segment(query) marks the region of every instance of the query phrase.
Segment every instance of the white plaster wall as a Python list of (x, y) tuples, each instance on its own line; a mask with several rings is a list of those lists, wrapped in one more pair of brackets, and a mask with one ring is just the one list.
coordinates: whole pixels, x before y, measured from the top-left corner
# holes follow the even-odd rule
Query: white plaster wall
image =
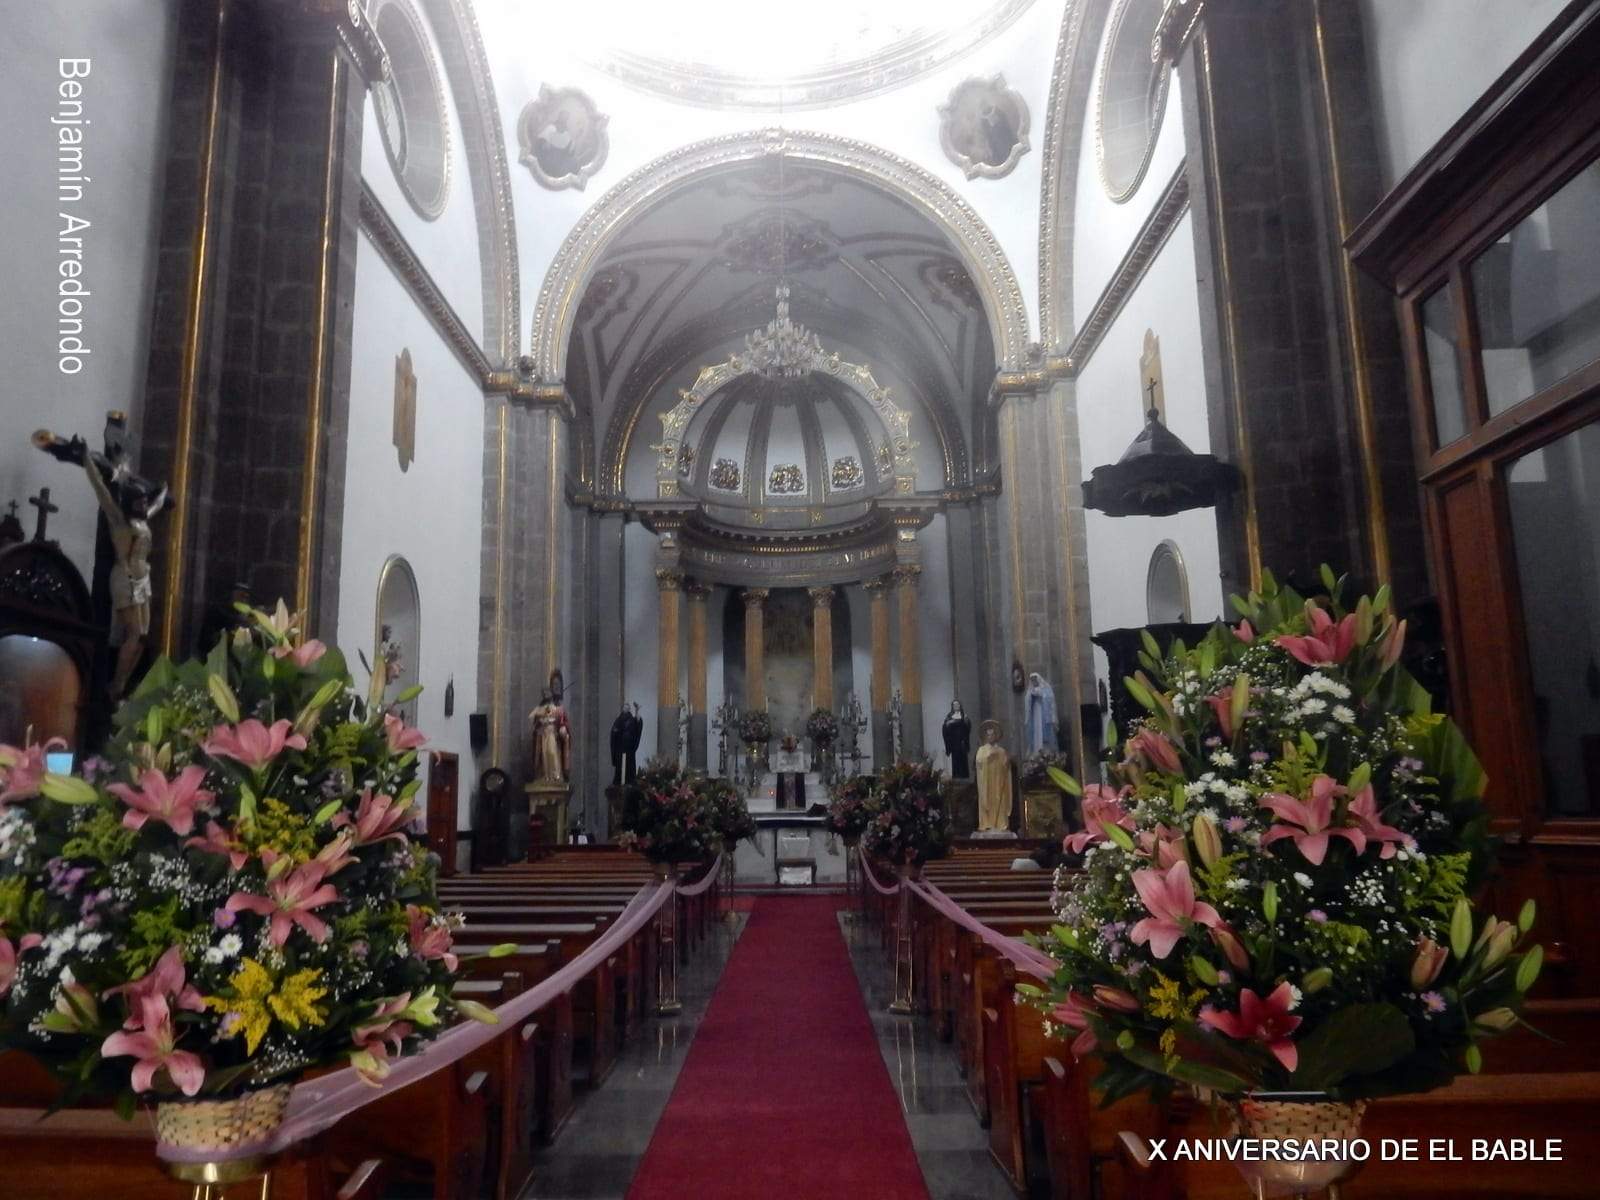
[[(356, 652), (373, 659), (378, 578), (384, 562), (395, 553), (408, 559), (417, 579), (421, 613), (418, 725), (429, 737), (428, 748), (454, 752), (460, 757), (460, 822), (465, 825), (476, 773), (467, 725), (477, 694), (482, 478), (483, 402), (481, 392), (364, 234), (358, 249), (352, 337), (352, 375), (340, 579), (340, 619), (336, 637), (359, 683), (366, 682)], [(395, 357), (409, 348), (417, 381), (416, 457), (403, 474), (392, 441)], [(453, 676), (456, 712), (448, 719), (443, 715), (444, 689)]]
[(1150, 162), (1138, 187), (1126, 201), (1118, 204), (1111, 199), (1101, 179), (1096, 154), (1095, 132), (1104, 40), (1112, 22), (1107, 20), (1097, 52), (1081, 140), (1073, 210), (1072, 291), (1072, 326), (1081, 326), (1185, 155), (1179, 72), (1169, 72), (1168, 90)]
[(1422, 157), (1559, 13), (1568, 0), (1360, 0), (1367, 36), (1367, 50), (1386, 184), (1393, 185)]
[[(1191, 216), (1185, 215), (1077, 378), (1076, 397), (1085, 476), (1095, 466), (1117, 461), (1141, 427), (1140, 358), (1145, 330), (1152, 327), (1159, 336), (1169, 428), (1197, 453), (1208, 452), (1211, 444), (1203, 389), (1203, 365)], [(1145, 581), (1151, 555), (1162, 540), (1171, 539), (1179, 547), (1188, 575), (1192, 619), (1202, 622), (1223, 615), (1219, 553), (1214, 510), (1206, 507), (1163, 518), (1132, 517), (1111, 518), (1093, 510), (1086, 513), (1092, 631), (1147, 624)], [(1105, 678), (1104, 658), (1097, 649), (1097, 674)]]
[[(639, 90), (579, 62), (569, 51), (570, 40), (557, 33), (559, 14), (515, 0), (478, 0), (479, 18), (492, 65), (511, 167), (520, 253), (525, 342), (538, 293), (558, 246), (585, 210), (630, 172), (677, 148), (713, 136), (781, 126), (789, 130), (828, 133), (868, 142), (909, 160), (940, 178), (968, 202), (997, 237), (1015, 273), (1035, 327), (1038, 286), (1038, 207), (1041, 153), (1049, 80), (1066, 0), (1038, 0), (999, 35), (930, 73), (879, 95), (784, 115), (765, 110), (718, 110), (671, 102)], [(605, 164), (584, 190), (548, 191), (518, 162), (517, 121), (523, 107), (537, 95), (541, 83), (582, 88), (609, 117), (610, 150)], [(1030, 112), (1029, 151), (1004, 180), (966, 179), (940, 148), (938, 109), (958, 82), (973, 76), (987, 77), (999, 72), (1024, 96)], [(568, 23), (583, 29), (585, 19), (568, 17)]]
[(483, 334), (482, 282), (475, 213), (459, 118), (435, 33), (421, 4), (414, 5), (434, 57), (447, 113), (449, 178), (444, 209), (436, 219), (426, 220), (409, 202), (391, 166), (383, 141), (370, 91), (364, 103), (361, 174), (473, 336), (482, 344)]
[[(31, 448), (27, 435), (36, 428), (84, 435), (98, 449), (106, 410), (123, 409), (137, 430), (143, 404), (159, 199), (164, 180), (165, 131), (172, 71), (175, 0), (86, 0), (72, 5), (0, 0), (0, 105), (0, 159), (7, 167), (0, 203), (5, 232), (0, 245), (0, 374), (5, 436), (0, 441), (0, 509), (15, 499), (26, 531), (32, 536), (35, 512), (24, 501), (44, 485), (62, 510), (50, 519), (49, 530), (87, 578), (92, 570), (96, 505), (82, 476)], [(84, 340), (90, 349), (81, 374), (63, 375), (58, 366), (58, 236), (62, 211), (90, 221), (84, 249)], [(90, 58), (90, 75), (83, 80), (85, 193), (79, 202), (58, 203), (56, 145), (51, 118), (57, 114), (60, 58)]]

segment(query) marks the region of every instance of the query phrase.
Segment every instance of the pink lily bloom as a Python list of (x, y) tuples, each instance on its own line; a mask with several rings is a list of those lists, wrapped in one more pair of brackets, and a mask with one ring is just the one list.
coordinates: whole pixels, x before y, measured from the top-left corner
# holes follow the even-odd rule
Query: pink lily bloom
[(286, 719), (279, 719), (269, 728), (256, 718), (249, 718), (233, 726), (217, 725), (203, 746), (206, 753), (216, 757), (232, 758), (253, 770), (258, 770), (274, 759), (286, 748), (305, 750), (307, 744), (303, 735), (291, 733), (292, 723)]
[(1308, 604), (1308, 616), (1312, 629), (1309, 635), (1301, 636), (1283, 635), (1275, 639), (1275, 644), (1286, 650), (1305, 666), (1317, 667), (1342, 663), (1355, 648), (1357, 620), (1355, 614), (1348, 615), (1337, 623), (1320, 607)]
[(176, 1049), (176, 1035), (165, 999), (148, 995), (142, 999), (142, 1022), (138, 1032), (119, 1031), (106, 1038), (101, 1047), (103, 1057), (131, 1056), (137, 1059), (130, 1078), (134, 1092), (145, 1092), (151, 1089), (156, 1071), (165, 1068), (172, 1080), (187, 1097), (196, 1095), (204, 1082), (205, 1070), (201, 1059), (195, 1053)]
[(249, 853), (243, 848), (242, 843), (230, 839), (227, 831), (214, 821), (208, 821), (204, 837), (198, 836), (190, 838), (184, 843), (186, 848), (196, 848), (214, 854), (228, 857), (231, 870), (236, 872), (241, 869), (249, 857)]
[(326, 876), (335, 875), (346, 866), (359, 860), (348, 852), (352, 845), (350, 833), (343, 833), (325, 845), (311, 861), (324, 867)]
[(1395, 855), (1397, 842), (1409, 849), (1415, 846), (1415, 839), (1397, 828), (1382, 823), (1376, 804), (1374, 792), (1369, 784), (1353, 799), (1347, 809), (1348, 815), (1356, 821), (1358, 829), (1368, 843), (1377, 842), (1381, 844), (1380, 859), (1389, 859)]
[(396, 754), (421, 747), (427, 741), (426, 737), (419, 729), (407, 728), (401, 718), (391, 713), (385, 715), (383, 720), (385, 733), (390, 752)]
[(1256, 634), (1249, 620), (1244, 618), (1233, 630), (1235, 636), (1240, 642), (1248, 644), (1255, 640)]
[(0, 744), (0, 790), (0, 806), (14, 799), (26, 799), (38, 795), (39, 785), (47, 772), (46, 753), (66, 747), (66, 742), (57, 736), (42, 744), (34, 743), (21, 748)]
[(323, 882), (328, 870), (325, 864), (310, 862), (267, 884), (267, 897), (237, 891), (228, 900), (225, 907), (232, 912), (247, 911), (270, 918), (270, 939), (275, 946), (284, 946), (295, 924), (299, 926), (318, 944), (328, 937), (328, 925), (311, 911), (339, 899), (339, 892), (334, 886)]
[(151, 818), (165, 823), (179, 836), (188, 836), (194, 828), (197, 811), (209, 810), (215, 795), (200, 786), (207, 772), (203, 766), (192, 764), (183, 769), (175, 779), (169, 780), (159, 769), (147, 769), (140, 775), (138, 790), (121, 783), (108, 785), (107, 790), (124, 801), (129, 807), (122, 820), (122, 826), (134, 830), (141, 829)]
[(272, 647), (270, 652), (273, 657), (281, 660), (288, 657), (298, 669), (304, 670), (320, 659), (326, 652), (327, 646), (318, 639), (312, 639), (299, 646), (279, 645)]
[(1210, 937), (1233, 968), (1242, 971), (1248, 969), (1250, 961), (1247, 951), (1233, 930), (1223, 923), (1209, 929)]
[(18, 961), (22, 953), (40, 944), (43, 938), (37, 934), (28, 934), (21, 937), (15, 946), (7, 937), (0, 937), (0, 997), (5, 996), (14, 984), (18, 969)]
[(1225, 741), (1232, 741), (1235, 733), (1232, 718), (1232, 691), (1228, 690), (1206, 698), (1206, 703), (1211, 707), (1218, 723), (1220, 733)]
[(1284, 793), (1267, 793), (1261, 797), (1260, 806), (1268, 808), (1285, 823), (1274, 824), (1260, 840), (1261, 848), (1285, 838), (1291, 838), (1305, 859), (1314, 865), (1322, 865), (1332, 837), (1341, 837), (1350, 842), (1358, 855), (1365, 849), (1366, 837), (1360, 829), (1347, 827), (1330, 828), (1335, 798), (1346, 790), (1329, 776), (1319, 775), (1313, 782), (1309, 799), (1304, 801)]
[(1130, 931), (1130, 938), (1136, 944), (1149, 943), (1152, 953), (1158, 958), (1165, 959), (1187, 932), (1187, 926), (1195, 924), (1213, 928), (1222, 925), (1222, 919), (1213, 906), (1196, 900), (1188, 863), (1179, 860), (1165, 871), (1150, 868), (1133, 872), (1131, 878), (1136, 890), (1152, 917), (1141, 919)]
[(1264, 999), (1248, 988), (1241, 988), (1238, 1013), (1223, 1012), (1208, 1007), (1201, 1010), (1199, 1017), (1200, 1022), (1234, 1039), (1261, 1041), (1287, 1071), (1295, 1071), (1298, 1061), (1298, 1050), (1289, 1036), (1302, 1022), (1302, 1018), (1290, 1014), (1293, 1001), (1291, 986), (1285, 980)]
[(1076, 1059), (1080, 1059), (1095, 1049), (1097, 1044), (1095, 1033), (1088, 1023), (1088, 1016), (1095, 1011), (1092, 1004), (1077, 994), (1069, 991), (1063, 1003), (1055, 1005), (1050, 1012), (1051, 1020), (1069, 1030), (1075, 1031), (1077, 1035), (1071, 1043), (1071, 1051)]
[(1141, 832), (1135, 840), (1138, 850), (1153, 861), (1160, 870), (1166, 870), (1179, 861), (1188, 862), (1186, 842), (1181, 832), (1172, 830), (1164, 825), (1158, 825), (1155, 829)]
[(138, 979), (109, 989), (102, 994), (105, 999), (119, 994), (127, 997), (130, 1014), (123, 1028), (130, 1030), (138, 1029), (143, 1018), (145, 1000), (159, 999), (165, 1007), (169, 1001), (184, 1011), (201, 1012), (206, 1008), (199, 990), (187, 983), (185, 967), (180, 946), (172, 946), (163, 954), (154, 967)]
[(1131, 788), (1125, 787), (1119, 793), (1102, 784), (1089, 784), (1084, 787), (1081, 802), (1081, 812), (1085, 827), (1083, 831), (1070, 834), (1063, 839), (1063, 850), (1081, 854), (1090, 844), (1108, 839), (1105, 828), (1114, 825), (1130, 831), (1135, 827), (1133, 817), (1122, 807), (1121, 798), (1131, 792)]
[(1177, 749), (1168, 738), (1156, 731), (1147, 727), (1142, 729), (1129, 740), (1126, 748), (1129, 755), (1142, 757), (1149, 766), (1157, 770), (1175, 774), (1182, 771)]
[(407, 905), (409, 943), (413, 953), (423, 960), (441, 960), (452, 974), (458, 970), (458, 957), (450, 951), (454, 939), (448, 926), (431, 918), (417, 905)]
[(391, 839), (403, 840), (405, 836), (403, 830), (406, 823), (414, 814), (414, 800), (397, 801), (394, 797), (384, 794), (374, 795), (370, 789), (363, 789), (355, 818), (355, 845), (363, 846)]
[(390, 1072), (389, 1061), (391, 1054), (398, 1056), (401, 1052), (404, 1039), (414, 1031), (412, 1023), (395, 1019), (410, 1005), (411, 993), (404, 993), (397, 997), (381, 1002), (371, 1019), (352, 1029), (352, 1041), (357, 1049), (350, 1054), (351, 1063), (364, 1082), (376, 1086), (381, 1084)]
[(1393, 667), (1399, 660), (1403, 650), (1407, 621), (1401, 619), (1390, 631), (1384, 642), (1381, 657), (1382, 667), (1386, 670)]

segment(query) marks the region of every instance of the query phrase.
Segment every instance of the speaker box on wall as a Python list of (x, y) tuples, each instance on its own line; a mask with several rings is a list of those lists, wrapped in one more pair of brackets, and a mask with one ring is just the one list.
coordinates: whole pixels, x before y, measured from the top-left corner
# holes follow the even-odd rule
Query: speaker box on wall
[(488, 724), (488, 715), (484, 713), (471, 713), (469, 717), (469, 733), (470, 745), (474, 751), (482, 751), (488, 744), (489, 739)]

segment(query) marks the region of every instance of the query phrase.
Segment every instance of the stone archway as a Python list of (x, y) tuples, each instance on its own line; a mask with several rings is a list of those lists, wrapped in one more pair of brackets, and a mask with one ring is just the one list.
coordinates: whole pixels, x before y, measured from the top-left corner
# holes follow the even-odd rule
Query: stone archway
[(530, 347), (539, 381), (549, 386), (564, 379), (569, 338), (579, 302), (608, 245), (633, 219), (681, 186), (711, 173), (780, 154), (811, 165), (864, 178), (909, 205), (946, 235), (979, 289), (1002, 371), (1019, 371), (1026, 362), (1030, 328), (1025, 299), (1000, 243), (974, 210), (946, 184), (916, 164), (867, 143), (827, 134), (770, 129), (716, 137), (682, 147), (634, 171), (584, 214), (558, 251), (543, 282), (533, 313)]

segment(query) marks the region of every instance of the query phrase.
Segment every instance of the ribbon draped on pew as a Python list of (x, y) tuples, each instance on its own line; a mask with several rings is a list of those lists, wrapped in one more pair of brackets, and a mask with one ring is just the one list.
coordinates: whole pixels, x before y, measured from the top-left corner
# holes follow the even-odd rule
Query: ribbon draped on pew
[(896, 895), (899, 891), (901, 886), (898, 882), (890, 886), (886, 886), (880, 883), (872, 870), (869, 856), (863, 854), (859, 856), (863, 869), (863, 874), (871, 886), (880, 894), (887, 896)]
[(1058, 964), (1048, 954), (1015, 938), (1001, 934), (981, 922), (966, 911), (936, 886), (923, 881), (912, 881), (908, 884), (912, 891), (937, 911), (976, 935), (1019, 969), (1039, 979), (1048, 980), (1054, 977)]
[(418, 1052), (395, 1063), (380, 1088), (365, 1082), (353, 1068), (346, 1068), (296, 1084), (285, 1119), (266, 1140), (221, 1151), (193, 1151), (157, 1142), (156, 1155), (167, 1163), (214, 1162), (277, 1154), (332, 1127), (337, 1122), (390, 1090), (420, 1081), (468, 1055), (576, 986), (588, 973), (614, 953), (656, 915), (674, 893), (687, 896), (700, 894), (717, 878), (721, 855), (701, 882), (684, 888), (670, 882), (646, 884), (628, 903), (609, 930), (554, 974), (496, 1008), (497, 1025), (468, 1021), (456, 1025)]

